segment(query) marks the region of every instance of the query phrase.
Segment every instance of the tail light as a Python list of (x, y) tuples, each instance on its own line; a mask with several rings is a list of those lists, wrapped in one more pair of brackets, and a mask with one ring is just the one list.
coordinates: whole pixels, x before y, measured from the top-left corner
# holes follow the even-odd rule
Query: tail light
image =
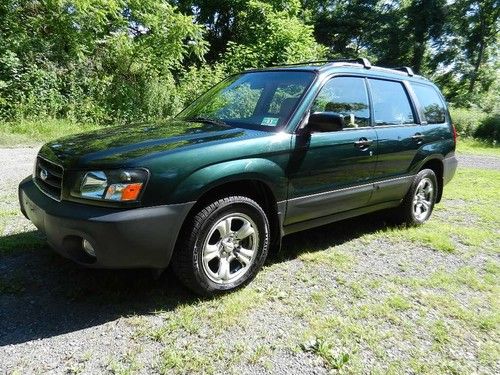
[(455, 145), (457, 142), (457, 138), (458, 136), (455, 125), (453, 124), (452, 123), (453, 134), (453, 138)]

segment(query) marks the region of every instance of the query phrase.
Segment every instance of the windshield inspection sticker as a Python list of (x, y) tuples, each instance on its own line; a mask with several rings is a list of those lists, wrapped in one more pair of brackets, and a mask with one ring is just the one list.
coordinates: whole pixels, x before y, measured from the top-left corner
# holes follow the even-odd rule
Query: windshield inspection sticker
[(261, 125), (268, 126), (276, 126), (279, 120), (279, 118), (269, 117), (264, 117), (261, 123)]

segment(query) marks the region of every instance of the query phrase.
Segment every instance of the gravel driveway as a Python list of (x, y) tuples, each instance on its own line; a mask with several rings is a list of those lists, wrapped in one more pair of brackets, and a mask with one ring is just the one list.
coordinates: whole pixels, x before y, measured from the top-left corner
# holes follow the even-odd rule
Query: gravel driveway
[(458, 157), (459, 161), (459, 166), (466, 168), (478, 168), (485, 169), (500, 170), (500, 157), (491, 156), (473, 155), (464, 155), (460, 154)]
[(0, 160), (2, 161), (0, 165), (0, 172), (3, 176), (0, 180), (0, 186), (2, 190), (7, 189), (11, 190), (15, 189), (15, 184), (20, 182), (21, 179), (30, 174), (33, 168), (35, 158), (38, 151), (39, 147), (34, 147), (32, 148), (0, 148)]
[[(366, 244), (356, 237), (384, 229), (385, 223), (377, 221), (377, 217), (364, 217), (329, 226), (327, 239), (322, 228), (287, 237), (284, 244), (288, 257), (271, 261), (251, 286), (242, 292), (245, 299), (255, 301), (254, 312), (238, 323), (226, 326), (213, 321), (193, 322), (189, 317), (202, 316), (207, 309), (216, 316), (221, 308), (216, 301), (200, 301), (180, 286), (168, 270), (159, 280), (152, 279), (147, 270), (89, 270), (80, 268), (54, 254), (36, 238), (37, 234), (29, 222), (17, 213), (16, 191), (18, 182), (31, 172), (37, 148), (0, 149), (0, 208), (5, 211), (3, 233), (0, 242), (0, 373), (124, 373), (128, 371), (141, 373), (200, 371), (197, 367), (177, 367), (182, 360), (193, 366), (205, 359), (181, 353), (204, 353), (213, 345), (214, 372), (303, 374), (308, 373), (328, 373), (324, 363), (308, 350), (301, 350), (294, 343), (306, 327), (300, 317), (309, 316), (311, 309), (319, 305), (321, 285), (332, 285), (331, 293), (338, 293), (338, 304), (331, 306), (320, 305), (333, 317), (339, 317), (338, 325), (344, 322), (341, 306), (351, 304), (356, 292), (355, 285), (369, 283), (382, 285), (393, 278), (427, 277), (431, 271), (444, 267), (452, 271), (484, 260), (478, 254), (467, 257), (434, 251), (428, 247), (406, 242), (396, 245), (380, 239)], [(420, 331), (418, 324), (413, 328), (422, 347), (415, 347), (414, 341), (397, 341), (388, 333), (379, 344), (390, 359), (404, 363), (409, 360), (408, 353), (419, 351), (431, 361), (435, 354), (425, 331)], [(500, 170), (500, 158), (483, 156), (460, 156), (460, 166)], [(327, 259), (339, 270), (334, 272), (321, 263), (312, 272), (308, 272), (308, 254), (304, 254), (306, 245), (308, 252), (330, 248)], [(378, 368), (387, 371), (375, 354), (360, 345), (356, 350), (360, 369)], [(471, 347), (458, 348), (455, 355), (474, 362), (470, 352), (478, 343), (464, 332)], [(219, 301), (231, 312), (240, 302), (236, 294)], [(388, 291), (380, 291), (378, 295), (358, 297), (373, 305), (387, 297)], [(400, 329), (404, 330), (407, 322), (418, 321), (418, 315), (396, 309), (403, 316)], [(1, 250), (4, 245), (11, 242), (26, 244), (27, 248)], [(500, 368), (498, 363), (485, 367), (476, 367), (477, 372), (493, 372)], [(220, 327), (213, 332), (206, 327)], [(499, 335), (493, 335), (493, 342), (497, 341)], [(186, 320), (177, 321), (176, 316), (181, 317)], [(244, 314), (238, 310), (231, 314)]]

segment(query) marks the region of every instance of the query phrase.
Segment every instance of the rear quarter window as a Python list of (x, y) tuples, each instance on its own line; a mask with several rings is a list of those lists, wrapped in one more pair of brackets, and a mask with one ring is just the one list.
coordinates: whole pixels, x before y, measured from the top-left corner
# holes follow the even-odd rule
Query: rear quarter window
[(446, 110), (443, 102), (440, 96), (434, 87), (422, 84), (414, 83), (412, 81), (411, 85), (414, 92), (422, 109), (425, 119), (429, 124), (437, 124), (446, 122), (445, 114)]

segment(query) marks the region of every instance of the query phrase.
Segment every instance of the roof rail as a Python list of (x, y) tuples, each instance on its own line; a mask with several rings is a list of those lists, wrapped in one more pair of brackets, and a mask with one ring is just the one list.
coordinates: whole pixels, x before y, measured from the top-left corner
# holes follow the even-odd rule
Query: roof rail
[(357, 63), (363, 65), (364, 68), (366, 69), (370, 69), (372, 66), (370, 62), (367, 58), (357, 58), (355, 59), (343, 59), (329, 60), (328, 63), (335, 63), (339, 62), (352, 63)]
[(409, 77), (414, 76), (414, 74), (413, 70), (410, 67), (404, 66), (403, 67), (399, 67), (393, 68), (394, 70), (403, 71), (407, 73)]
[(276, 66), (297, 66), (311, 64), (319, 64), (340, 63), (355, 63), (363, 65), (364, 68), (369, 69), (372, 67), (372, 66), (369, 60), (365, 58), (359, 58), (355, 59), (340, 59), (326, 60), (306, 61), (297, 63), (285, 64), (280, 64)]

